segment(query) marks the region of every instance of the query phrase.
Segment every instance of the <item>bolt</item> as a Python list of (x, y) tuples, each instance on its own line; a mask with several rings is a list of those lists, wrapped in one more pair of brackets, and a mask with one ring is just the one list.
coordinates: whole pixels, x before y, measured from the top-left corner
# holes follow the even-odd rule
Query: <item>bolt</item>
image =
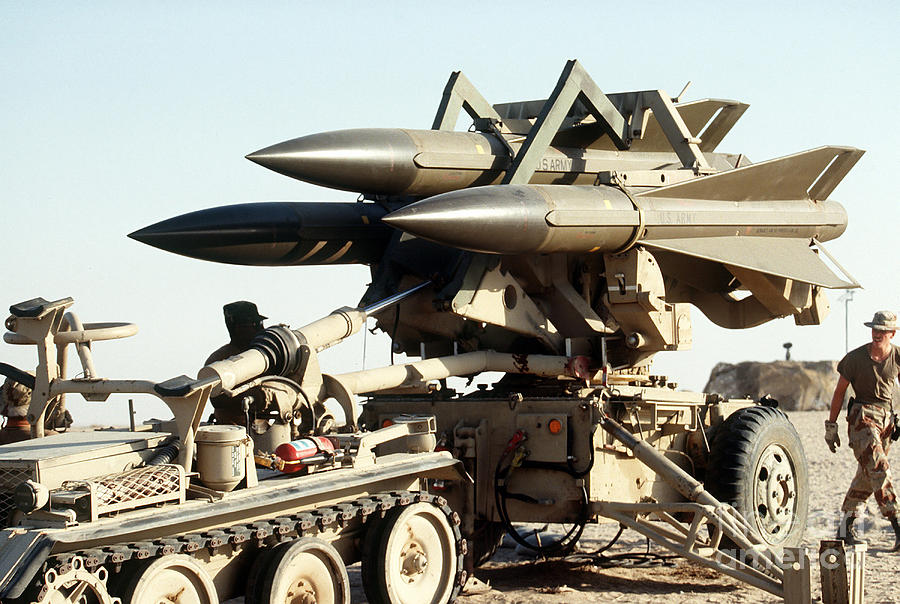
[(416, 552), (415, 554), (406, 557), (403, 563), (403, 568), (402, 573), (406, 576), (423, 573), (427, 567), (427, 558), (422, 552)]

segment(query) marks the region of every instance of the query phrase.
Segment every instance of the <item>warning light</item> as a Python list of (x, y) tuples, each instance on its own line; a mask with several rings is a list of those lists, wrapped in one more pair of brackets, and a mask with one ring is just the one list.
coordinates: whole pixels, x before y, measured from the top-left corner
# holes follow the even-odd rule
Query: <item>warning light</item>
[(548, 422), (548, 428), (551, 434), (559, 434), (562, 430), (562, 424), (560, 420), (557, 419), (553, 419)]
[(390, 419), (384, 419), (382, 422), (381, 426), (382, 428), (386, 428), (394, 424), (394, 422)]

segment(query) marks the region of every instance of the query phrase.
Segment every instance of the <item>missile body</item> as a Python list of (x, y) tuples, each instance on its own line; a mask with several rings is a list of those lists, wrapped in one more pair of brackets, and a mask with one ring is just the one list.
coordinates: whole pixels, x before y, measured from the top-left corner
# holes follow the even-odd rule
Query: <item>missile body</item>
[(382, 221), (411, 234), (446, 245), (483, 253), (500, 254), (616, 252), (638, 241), (643, 242), (701, 239), (782, 238), (826, 241), (837, 237), (846, 229), (847, 217), (844, 207), (833, 201), (816, 202), (809, 200), (728, 202), (692, 199), (653, 198), (651, 192), (633, 200), (620, 189), (610, 186), (503, 185), (479, 187), (438, 195), (401, 208), (386, 216)]
[[(509, 151), (497, 136), (485, 133), (398, 129), (351, 129), (314, 134), (283, 142), (249, 154), (247, 158), (263, 166), (295, 179), (331, 188), (371, 194), (427, 196), (470, 187), (500, 183), (511, 162)], [(607, 148), (582, 148), (548, 147), (531, 180), (534, 184), (595, 184), (599, 173), (606, 171), (649, 170), (681, 167), (681, 162), (674, 152), (654, 150), (621, 152), (607, 144)], [(725, 170), (734, 168), (739, 156), (709, 153), (707, 159), (715, 169)], [(512, 150), (517, 152), (525, 136), (506, 138)]]
[(370, 203), (333, 203), (264, 202), (223, 206), (192, 212), (162, 221), (129, 234), (130, 238), (166, 251), (198, 259), (240, 265), (277, 266), (331, 264), (371, 264), (380, 260), (393, 230), (379, 222), (387, 211), (379, 205)]

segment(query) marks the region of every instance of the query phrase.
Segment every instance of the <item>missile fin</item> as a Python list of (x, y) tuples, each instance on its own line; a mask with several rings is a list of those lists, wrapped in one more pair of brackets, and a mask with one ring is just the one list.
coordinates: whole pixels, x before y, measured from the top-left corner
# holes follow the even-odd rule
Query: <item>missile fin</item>
[[(675, 107), (691, 134), (702, 139), (700, 146), (702, 152), (712, 152), (749, 106), (736, 101), (715, 99), (702, 100), (676, 104)], [(660, 151), (667, 152), (672, 151), (672, 146), (652, 112), (649, 112), (649, 119), (641, 138), (633, 141), (631, 150), (646, 152)]]
[[(704, 153), (712, 153), (748, 108), (749, 104), (736, 102), (707, 100), (702, 103), (721, 103), (721, 111), (718, 111), (697, 135), (701, 139), (700, 148)], [(682, 112), (681, 107), (678, 112)]]
[(826, 146), (771, 160), (639, 193), (636, 197), (650, 197), (731, 201), (775, 201), (805, 199), (822, 200), (829, 194), (863, 154), (863, 150), (850, 147), (838, 147)]
[(767, 237), (706, 237), (691, 239), (643, 240), (640, 245), (665, 250), (794, 280), (833, 289), (857, 288), (859, 283), (847, 281), (835, 274), (810, 245), (807, 239)]

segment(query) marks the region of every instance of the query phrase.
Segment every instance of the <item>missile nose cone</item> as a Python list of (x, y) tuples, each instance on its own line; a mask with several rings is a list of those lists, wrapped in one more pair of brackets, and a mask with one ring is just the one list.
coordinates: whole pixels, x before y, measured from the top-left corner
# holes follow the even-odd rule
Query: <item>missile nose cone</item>
[(403, 194), (415, 180), (417, 169), (413, 161), (418, 149), (410, 136), (400, 129), (351, 129), (314, 134), (279, 143), (251, 153), (246, 158), (262, 166), (295, 179), (326, 187), (356, 192), (387, 194)]
[(198, 259), (231, 264), (262, 266), (280, 266), (343, 263), (373, 264), (380, 259), (391, 233), (390, 229), (378, 223), (386, 211), (376, 204), (352, 203), (317, 203), (267, 202), (230, 205), (196, 211), (159, 222), (129, 234), (130, 238), (162, 250)]
[(297, 220), (283, 204), (273, 203), (258, 204), (242, 204), (205, 209), (170, 218), (130, 233), (129, 237), (142, 243), (170, 252), (200, 259), (237, 264), (272, 264), (277, 256), (276, 250), (297, 240)]
[(391, 226), (428, 240), (454, 247), (478, 252), (500, 254), (518, 254), (535, 251), (546, 236), (547, 229), (546, 219), (547, 203), (535, 190), (526, 186), (505, 185), (470, 188), (434, 196), (399, 209), (381, 219)]

